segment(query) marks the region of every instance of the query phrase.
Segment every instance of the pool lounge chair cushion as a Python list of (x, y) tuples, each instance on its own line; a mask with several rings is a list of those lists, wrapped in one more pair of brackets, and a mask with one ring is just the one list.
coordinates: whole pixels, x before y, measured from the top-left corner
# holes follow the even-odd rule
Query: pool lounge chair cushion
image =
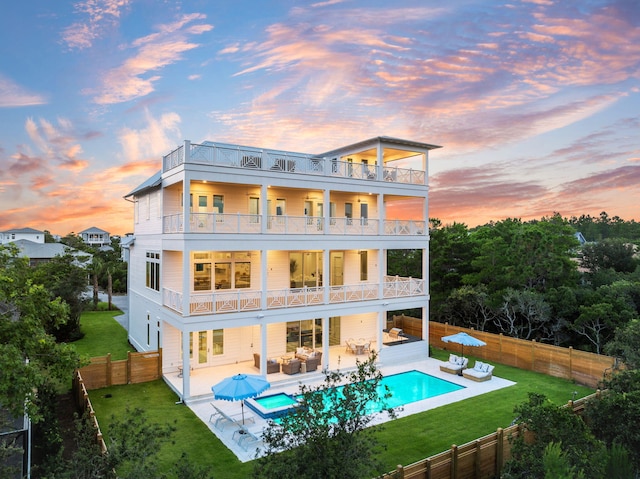
[(465, 369), (462, 372), (463, 376), (468, 379), (479, 382), (490, 380), (492, 377), (492, 373), (494, 369), (494, 366), (480, 361), (476, 361), (474, 367)]
[(440, 365), (440, 369), (441, 371), (453, 374), (457, 374), (464, 370), (468, 363), (468, 358), (462, 357), (452, 354), (450, 354), (449, 360), (445, 363)]

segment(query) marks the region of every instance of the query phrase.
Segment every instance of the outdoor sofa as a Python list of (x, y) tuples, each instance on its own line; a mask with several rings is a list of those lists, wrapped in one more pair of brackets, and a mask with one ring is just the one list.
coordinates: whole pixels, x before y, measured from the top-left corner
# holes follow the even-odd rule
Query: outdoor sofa
[(494, 369), (494, 366), (480, 361), (476, 361), (473, 368), (468, 368), (463, 370), (462, 374), (465, 378), (470, 379), (474, 381), (480, 382), (490, 380), (492, 377), (492, 373)]
[(462, 357), (452, 354), (450, 354), (449, 359), (446, 363), (440, 365), (440, 369), (441, 371), (453, 374), (460, 375), (463, 370), (467, 367), (468, 363), (468, 358)]

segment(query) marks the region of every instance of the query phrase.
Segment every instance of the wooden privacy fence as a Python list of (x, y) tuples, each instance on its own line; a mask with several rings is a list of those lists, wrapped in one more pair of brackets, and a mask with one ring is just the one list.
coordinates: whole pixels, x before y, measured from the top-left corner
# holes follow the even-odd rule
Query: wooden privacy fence
[[(380, 477), (384, 479), (486, 479), (499, 477), (506, 462), (511, 458), (512, 440), (524, 434), (527, 441), (531, 440), (523, 430), (521, 425), (513, 425), (503, 429), (499, 428), (496, 432), (459, 446), (453, 444), (450, 449), (407, 466), (398, 465), (397, 469)], [(599, 397), (600, 391), (576, 401), (571, 401), (564, 407), (570, 407), (577, 415), (583, 412), (586, 401)]]
[(460, 352), (460, 345), (452, 343), (446, 343), (441, 340), (442, 337), (463, 331), (487, 343), (486, 346), (465, 348), (465, 352), (488, 362), (495, 362), (556, 377), (567, 379), (592, 388), (597, 388), (607, 371), (611, 371), (616, 365), (615, 358), (608, 356), (576, 350), (571, 347), (567, 348), (555, 346), (538, 342), (507, 337), (501, 334), (495, 334), (449, 325), (445, 323), (429, 322), (429, 341), (430, 345), (455, 352)]
[(74, 396), (75, 403), (82, 415), (86, 413), (87, 417), (94, 429), (96, 434), (96, 440), (103, 454), (107, 452), (107, 447), (102, 434), (91, 402), (87, 390), (85, 383), (79, 370), (76, 370), (73, 378), (72, 389)]
[(162, 349), (157, 351), (137, 353), (129, 352), (126, 360), (112, 360), (110, 354), (100, 357), (91, 357), (90, 364), (84, 367), (79, 370), (84, 378), (84, 383), (87, 390), (97, 389), (114, 385), (121, 385), (147, 382), (162, 378)]

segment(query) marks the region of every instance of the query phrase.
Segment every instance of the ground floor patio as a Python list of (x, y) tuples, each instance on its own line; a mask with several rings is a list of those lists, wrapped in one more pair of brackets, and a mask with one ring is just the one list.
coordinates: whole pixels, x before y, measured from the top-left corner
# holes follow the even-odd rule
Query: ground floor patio
[[(241, 402), (237, 401), (233, 402), (214, 400), (211, 391), (211, 386), (225, 378), (239, 373), (258, 374), (251, 361), (208, 369), (212, 371), (200, 370), (192, 370), (192, 391), (197, 391), (198, 395), (193, 396), (185, 403), (231, 451), (243, 462), (249, 461), (256, 458), (256, 450), (261, 451), (261, 443), (253, 444), (245, 449), (238, 444), (238, 427), (231, 425), (220, 428), (214, 427), (214, 423), (209, 420), (215, 411), (213, 404), (231, 418), (240, 418), (242, 413)], [(425, 355), (421, 360), (415, 358), (402, 362), (395, 360), (387, 365), (381, 364), (379, 369), (385, 376), (407, 371), (417, 370), (465, 387), (460, 390), (405, 405), (398, 412), (398, 417), (404, 417), (509, 386), (515, 383), (494, 376), (490, 381), (476, 382), (466, 378), (442, 372), (439, 367), (444, 362), (430, 358)], [(269, 395), (281, 392), (292, 394), (298, 393), (300, 383), (311, 385), (320, 384), (325, 378), (319, 368), (316, 372), (289, 376), (282, 373), (274, 373), (266, 376), (272, 386), (262, 395)], [(364, 360), (367, 356), (355, 356), (346, 352), (344, 348), (333, 347), (330, 353), (340, 365), (340, 370), (346, 371), (355, 367), (357, 359)], [(251, 416), (253, 420), (245, 422), (245, 426), (251, 434), (259, 438), (263, 429), (267, 426), (268, 422), (244, 406), (245, 419)], [(175, 374), (170, 374), (164, 378), (174, 390), (182, 380)], [(376, 418), (374, 422), (387, 420), (384, 414)]]

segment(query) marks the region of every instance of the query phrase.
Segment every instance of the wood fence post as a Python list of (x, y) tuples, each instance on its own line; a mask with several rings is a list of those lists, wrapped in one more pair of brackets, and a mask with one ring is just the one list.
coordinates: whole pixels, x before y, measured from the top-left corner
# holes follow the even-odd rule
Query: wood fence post
[(572, 359), (573, 347), (571, 346), (569, 346), (569, 380), (573, 380), (573, 376)]
[(126, 376), (126, 384), (131, 384), (131, 358), (132, 356), (130, 351), (128, 351), (127, 354)]
[(458, 448), (454, 443), (451, 447), (451, 465), (450, 478), (453, 479), (457, 479), (458, 459)]
[(400, 465), (397, 465), (395, 474), (395, 478), (400, 479), (404, 479), (404, 470), (403, 466), (399, 464)]
[(431, 468), (432, 462), (430, 458), (427, 458), (425, 463), (426, 469), (426, 479), (431, 479)]
[(162, 350), (163, 352), (162, 348), (158, 348), (158, 360), (157, 373), (157, 377), (158, 379), (162, 377), (162, 357), (163, 359)]
[(111, 353), (108, 353), (106, 359), (106, 385), (111, 387), (112, 383), (112, 370)]
[(504, 432), (502, 428), (498, 428), (496, 434), (496, 462), (495, 467), (496, 477), (500, 477), (502, 469), (504, 458)]
[(500, 333), (499, 336), (499, 361), (503, 363), (503, 333)]
[(475, 443), (475, 476), (477, 478), (479, 478), (481, 474), (481, 444), (480, 440), (476, 440)]
[(534, 338), (531, 343), (531, 366), (530, 370), (533, 371), (535, 371), (535, 355), (536, 341)]

